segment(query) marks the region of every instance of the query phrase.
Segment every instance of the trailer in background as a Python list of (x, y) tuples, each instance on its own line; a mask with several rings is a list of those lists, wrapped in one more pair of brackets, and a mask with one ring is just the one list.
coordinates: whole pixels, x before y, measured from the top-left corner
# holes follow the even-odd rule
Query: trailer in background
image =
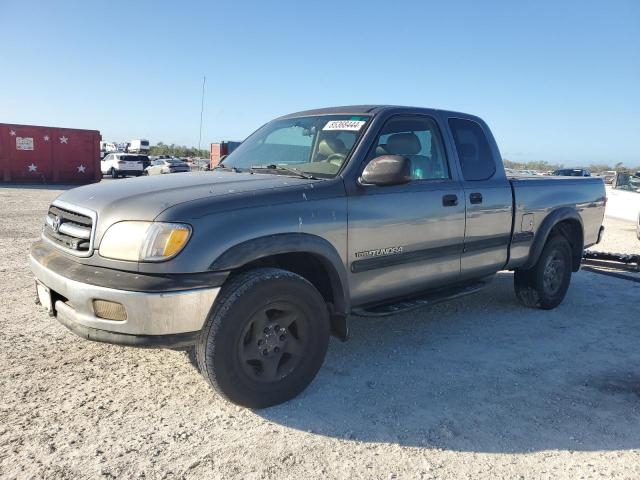
[(102, 177), (100, 166), (100, 131), (92, 130), (9, 124), (0, 124), (0, 182), (31, 183), (76, 183), (80, 184), (98, 182)]
[(217, 143), (211, 143), (210, 150), (210, 168), (212, 169), (216, 167), (219, 163), (221, 159), (228, 155), (239, 146), (242, 142), (232, 141), (224, 141)]
[(148, 154), (150, 150), (150, 145), (148, 140), (144, 139), (132, 139), (128, 144), (126, 151), (129, 153)]

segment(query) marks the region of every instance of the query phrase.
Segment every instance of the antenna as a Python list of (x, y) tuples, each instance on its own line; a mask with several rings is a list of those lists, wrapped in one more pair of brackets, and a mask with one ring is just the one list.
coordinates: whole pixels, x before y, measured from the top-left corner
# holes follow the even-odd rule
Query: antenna
[(206, 76), (203, 76), (202, 92), (201, 103), (200, 124), (199, 134), (198, 149), (199, 150), (201, 149), (202, 127), (203, 118), (204, 100), (205, 90)]

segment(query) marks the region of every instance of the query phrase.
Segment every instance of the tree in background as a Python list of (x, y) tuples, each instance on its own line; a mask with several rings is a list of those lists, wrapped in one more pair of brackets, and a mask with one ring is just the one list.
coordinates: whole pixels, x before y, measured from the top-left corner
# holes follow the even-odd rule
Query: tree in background
[(511, 161), (507, 159), (503, 159), (504, 166), (507, 168), (519, 170), (534, 170), (543, 172), (546, 171), (552, 171), (563, 168), (563, 164), (552, 164), (545, 161), (516, 162)]
[(599, 164), (592, 164), (587, 167), (589, 171), (593, 172), (597, 172), (610, 171), (615, 170), (608, 164), (603, 164), (597, 163)]
[[(554, 164), (544, 161), (514, 162), (507, 159), (503, 159), (504, 165), (507, 168), (518, 170), (534, 170), (542, 172), (547, 171), (552, 171), (564, 168), (563, 164)], [(594, 164), (584, 167), (575, 167), (578, 168), (587, 168), (589, 171), (594, 173), (608, 171), (633, 171), (640, 170), (640, 166), (635, 168), (625, 167), (621, 161), (612, 166), (608, 164)]]
[(176, 144), (167, 145), (162, 142), (158, 142), (158, 144), (150, 147), (150, 151), (149, 154), (156, 156), (165, 155), (179, 157), (192, 157), (209, 158), (210, 154), (207, 150), (199, 150), (194, 147), (190, 147), (175, 145)]

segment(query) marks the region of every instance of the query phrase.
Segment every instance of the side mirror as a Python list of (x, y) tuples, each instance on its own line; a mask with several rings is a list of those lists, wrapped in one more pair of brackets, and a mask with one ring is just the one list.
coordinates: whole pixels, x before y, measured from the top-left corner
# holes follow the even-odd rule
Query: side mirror
[(366, 166), (358, 180), (361, 185), (367, 185), (388, 186), (404, 184), (410, 182), (412, 178), (411, 167), (411, 161), (406, 157), (395, 155), (382, 155), (371, 160)]

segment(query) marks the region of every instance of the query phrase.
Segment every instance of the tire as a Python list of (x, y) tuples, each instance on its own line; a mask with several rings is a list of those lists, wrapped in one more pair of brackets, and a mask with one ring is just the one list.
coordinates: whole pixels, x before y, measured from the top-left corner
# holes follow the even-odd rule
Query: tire
[(261, 268), (241, 274), (230, 280), (221, 290), (196, 344), (196, 356), (199, 369), (215, 391), (227, 400), (239, 405), (251, 408), (262, 408), (285, 402), (302, 392), (312, 381), (323, 363), (328, 345), (330, 331), (328, 310), (324, 299), (312, 284), (305, 279), (291, 272), (273, 268)]
[(118, 174), (116, 170), (112, 167), (110, 171), (111, 176), (113, 179), (117, 179), (118, 178)]
[(554, 235), (548, 239), (536, 264), (530, 270), (516, 269), (514, 276), (514, 286), (517, 299), (526, 307), (543, 309), (548, 310), (557, 307), (563, 300), (569, 287), (572, 271), (572, 258), (570, 245), (562, 235)]

